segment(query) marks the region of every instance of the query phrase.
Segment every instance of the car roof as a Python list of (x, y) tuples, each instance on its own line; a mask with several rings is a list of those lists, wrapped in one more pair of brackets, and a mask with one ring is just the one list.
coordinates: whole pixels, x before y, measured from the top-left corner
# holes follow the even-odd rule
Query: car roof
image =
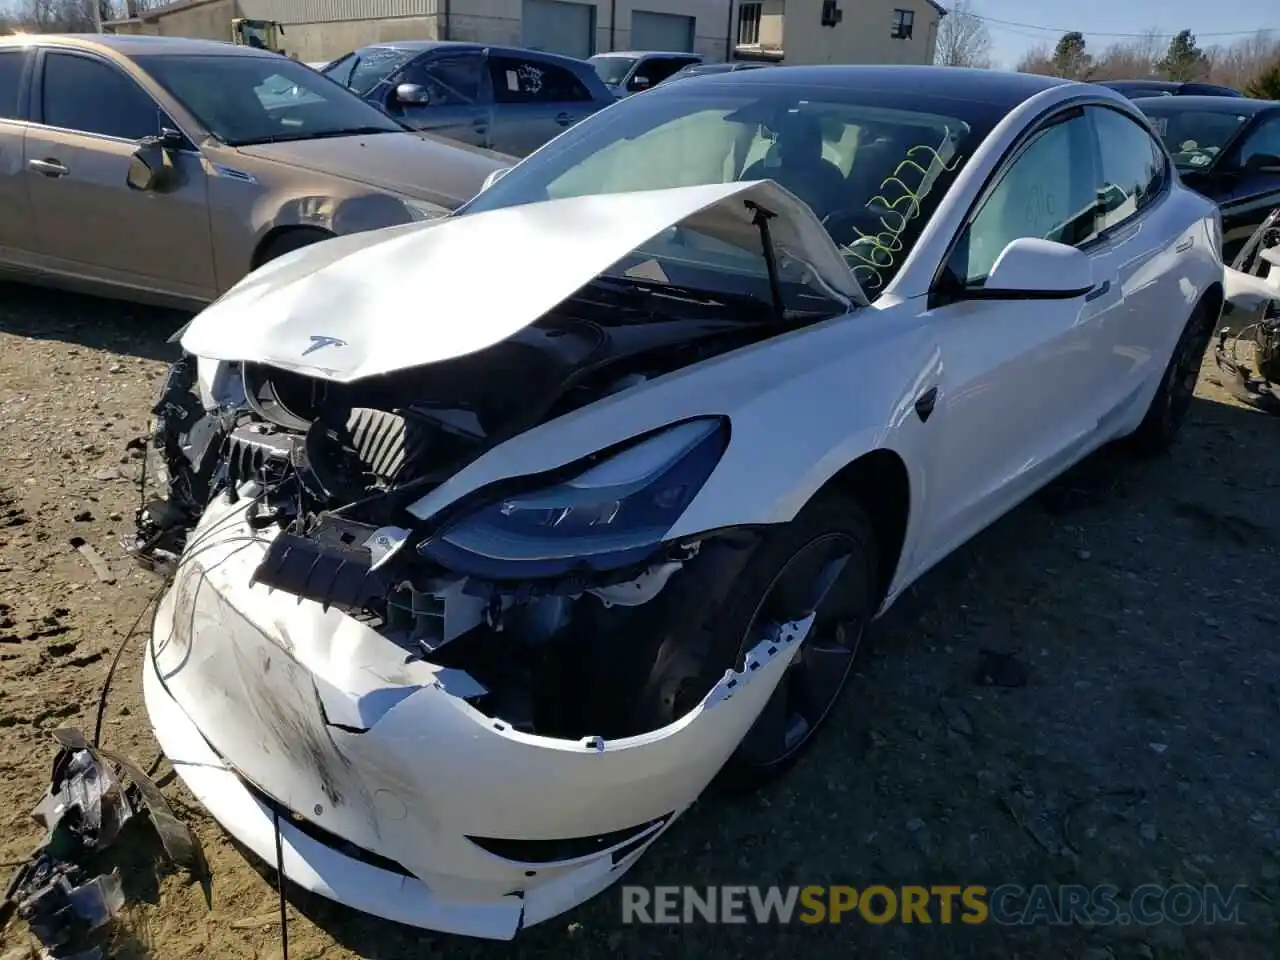
[(200, 56), (215, 55), (261, 57), (281, 57), (279, 53), (220, 41), (179, 37), (168, 37), (148, 35), (93, 34), (43, 34), (0, 37), (0, 46), (54, 45), (82, 49), (110, 51), (126, 57), (155, 54)]
[(688, 51), (635, 50), (629, 51), (610, 51), (598, 53), (594, 57), (618, 57), (641, 58), (651, 56), (680, 57), (688, 57), (702, 59), (702, 55)]
[(487, 50), (501, 55), (522, 56), (533, 55), (542, 59), (574, 64), (579, 64), (585, 62), (576, 58), (541, 50), (467, 41), (418, 40), (388, 41), (365, 45), (352, 52), (375, 49), (384, 49), (408, 52), (426, 52), (434, 50), (448, 50), (456, 52)]
[(796, 85), (856, 90), (914, 90), (941, 98), (970, 101), (1010, 109), (1042, 91), (1077, 82), (1060, 78), (993, 70), (935, 66), (899, 65), (824, 65), (820, 66), (778, 66), (761, 70), (739, 70), (691, 76), (680, 84), (683, 89), (688, 84)]
[(1252, 116), (1280, 107), (1280, 101), (1276, 101), (1206, 95), (1191, 95), (1172, 98), (1163, 96), (1138, 98), (1133, 101), (1141, 109), (1154, 104), (1164, 108), (1201, 112), (1214, 112), (1228, 114), (1244, 114)]

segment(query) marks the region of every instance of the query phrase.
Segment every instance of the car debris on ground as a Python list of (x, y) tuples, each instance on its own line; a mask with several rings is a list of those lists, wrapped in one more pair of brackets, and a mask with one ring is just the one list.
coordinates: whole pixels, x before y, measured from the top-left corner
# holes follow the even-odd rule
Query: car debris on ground
[(126, 903), (119, 870), (103, 869), (102, 854), (121, 839), (125, 826), (139, 817), (148, 817), (168, 858), (196, 877), (205, 873), (203, 856), (191, 832), (176, 819), (159, 789), (132, 763), (115, 752), (90, 745), (78, 729), (64, 728), (53, 732), (60, 747), (54, 761), (50, 786), (31, 814), (47, 835), (9, 881), (0, 910), (0, 930), (15, 916), (23, 920), (42, 947), (41, 960), (102, 960), (101, 933)]

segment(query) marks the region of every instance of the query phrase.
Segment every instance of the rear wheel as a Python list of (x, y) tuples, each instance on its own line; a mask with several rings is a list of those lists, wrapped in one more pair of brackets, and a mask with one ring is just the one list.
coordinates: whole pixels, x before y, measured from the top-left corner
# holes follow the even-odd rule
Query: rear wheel
[(720, 655), (740, 669), (746, 652), (777, 632), (779, 625), (806, 618), (812, 611), (815, 619), (773, 694), (722, 771), (720, 783), (736, 789), (753, 787), (786, 771), (810, 745), (818, 728), (828, 717), (849, 677), (861, 638), (877, 607), (876, 549), (872, 525), (859, 506), (844, 498), (821, 496), (762, 545), (744, 573), (740, 591), (723, 618), (717, 641)]
[(1202, 301), (1194, 310), (1186, 325), (1164, 372), (1162, 381), (1140, 426), (1129, 438), (1130, 446), (1141, 455), (1155, 455), (1168, 449), (1184, 423), (1191, 404), (1203, 361), (1213, 334), (1217, 318)]

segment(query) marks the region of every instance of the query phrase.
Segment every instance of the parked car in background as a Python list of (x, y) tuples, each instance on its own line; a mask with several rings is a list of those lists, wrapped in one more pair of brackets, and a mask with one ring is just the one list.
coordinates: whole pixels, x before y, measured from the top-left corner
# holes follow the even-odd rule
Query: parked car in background
[(1240, 98), (1179, 96), (1136, 99), (1135, 104), (1148, 116), (1170, 152), (1185, 184), (1217, 202), (1223, 218), (1224, 259), (1228, 264), (1273, 208), (1280, 206), (1280, 102)]
[(588, 61), (615, 97), (622, 97), (656, 86), (687, 66), (704, 62), (702, 55), (686, 52), (636, 51), (620, 51), (592, 56)]
[(1145, 79), (1143, 80), (1127, 80), (1099, 81), (1099, 84), (1114, 90), (1131, 99), (1150, 97), (1175, 96), (1215, 96), (1245, 98), (1245, 94), (1238, 90), (1224, 85), (1190, 81), (1186, 82)]
[(679, 70), (668, 79), (672, 80), (683, 79), (695, 76), (701, 76), (741, 71), (773, 66), (774, 64), (755, 61), (728, 61), (708, 63), (703, 62), (691, 64)]
[(324, 74), (411, 127), (516, 156), (526, 156), (570, 126), (615, 100), (587, 62), (540, 51), (460, 42), (408, 41), (363, 47), (327, 65)]
[(125, 298), (193, 307), (214, 300), (249, 271), (289, 251), (337, 236), (442, 216), (479, 192), (489, 173), (510, 163), (512, 158), (416, 134), (297, 61), (269, 51), (211, 41), (147, 36), (36, 36), (0, 38), (0, 273)]

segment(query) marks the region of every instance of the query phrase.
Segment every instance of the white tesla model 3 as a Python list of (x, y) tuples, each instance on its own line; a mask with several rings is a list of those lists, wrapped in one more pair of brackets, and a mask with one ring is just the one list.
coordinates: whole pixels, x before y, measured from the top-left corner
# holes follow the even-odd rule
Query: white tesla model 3
[(145, 655), (145, 695), (157, 738), (196, 797), (246, 847), (274, 863), (273, 817), (281, 822), (284, 873), (302, 887), (372, 914), (428, 928), (506, 939), (613, 884), (718, 775), (754, 780), (785, 768), (808, 743), (842, 688), (866, 625), (930, 566), (1089, 452), (1119, 437), (1148, 452), (1166, 448), (1182, 423), (1224, 293), (1215, 207), (1181, 185), (1161, 144), (1127, 99), (1102, 87), (999, 72), (911, 67), (792, 67), (695, 78), (632, 97), (576, 126), (493, 182), (457, 216), (328, 241), (260, 268), (193, 321), (158, 407), (153, 448), (168, 492), (140, 513), (139, 553), (176, 569)]

